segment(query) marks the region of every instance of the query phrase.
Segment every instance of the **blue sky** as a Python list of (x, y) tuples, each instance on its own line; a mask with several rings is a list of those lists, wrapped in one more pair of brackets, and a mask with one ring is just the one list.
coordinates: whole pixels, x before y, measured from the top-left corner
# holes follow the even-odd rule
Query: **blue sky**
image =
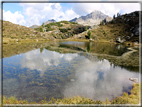
[(13, 23), (22, 25), (27, 26), (31, 26), (35, 24), (37, 25), (41, 25), (42, 23), (51, 19), (55, 19), (56, 21), (65, 20), (70, 20), (76, 17), (78, 17), (89, 14), (90, 13), (95, 10), (99, 10), (105, 14), (112, 17), (115, 13), (115, 16), (118, 12), (122, 14), (129, 13), (135, 11), (140, 10), (140, 4), (138, 3), (3, 3), (3, 20), (9, 21)]

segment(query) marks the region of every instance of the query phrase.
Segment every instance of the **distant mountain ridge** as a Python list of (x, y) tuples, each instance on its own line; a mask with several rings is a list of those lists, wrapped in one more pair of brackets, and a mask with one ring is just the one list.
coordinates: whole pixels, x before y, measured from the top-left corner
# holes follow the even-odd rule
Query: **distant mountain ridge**
[[(50, 23), (54, 23), (57, 22), (53, 19), (52, 19), (50, 20), (49, 20), (43, 23), (43, 25), (45, 25)], [(41, 26), (39, 25), (33, 25), (28, 28), (34, 28), (32, 29), (36, 28), (39, 28)]]
[[(89, 26), (98, 25), (100, 24), (100, 20), (101, 21), (105, 19), (106, 19), (107, 23), (108, 22), (112, 20), (112, 17), (110, 17), (107, 15), (106, 15), (100, 11), (96, 10), (95, 10), (89, 14), (85, 15), (87, 16), (82, 16), (78, 18), (73, 18), (75, 19), (70, 20), (70, 22), (76, 22), (76, 23)], [(45, 25), (49, 24), (50, 23), (54, 23), (57, 21), (53, 19), (52, 19), (50, 20), (49, 20), (43, 23)], [(33, 25), (29, 28), (37, 28), (40, 26), (36, 25)]]
[(70, 20), (70, 22), (76, 22), (80, 24), (86, 25), (90, 25), (91, 26), (100, 24), (100, 20), (101, 21), (105, 19), (107, 20), (105, 21), (110, 21), (113, 19), (107, 15), (103, 14), (101, 11), (95, 10), (89, 14), (85, 16), (82, 16), (78, 18), (73, 18), (75, 19)]
[(44, 24), (45, 25), (50, 23), (54, 23), (57, 22), (53, 19), (52, 19), (50, 20), (49, 20), (42, 24)]
[(37, 28), (41, 26), (38, 25), (33, 25), (28, 28), (34, 28), (32, 29)]

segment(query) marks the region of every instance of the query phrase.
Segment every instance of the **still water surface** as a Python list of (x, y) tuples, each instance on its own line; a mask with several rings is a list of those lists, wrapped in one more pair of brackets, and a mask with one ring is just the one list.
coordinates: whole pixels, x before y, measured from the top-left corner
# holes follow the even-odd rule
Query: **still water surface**
[[(49, 101), (52, 97), (56, 98), (60, 98), (78, 96), (82, 96), (96, 100), (104, 101), (107, 97), (110, 101), (111, 100), (116, 97), (122, 95), (123, 92), (130, 92), (133, 83), (128, 78), (138, 78), (140, 73), (127, 70), (119, 66), (115, 66), (105, 59), (101, 60), (96, 56), (92, 58), (84, 56), (78, 53), (60, 53), (55, 51), (51, 51), (45, 48), (36, 49), (22, 54), (12, 56), (7, 58), (3, 58), (3, 95), (8, 97), (13, 96), (19, 99), (23, 99), (29, 101), (39, 101), (45, 98)], [(123, 54), (124, 52), (128, 51), (126, 47), (122, 46), (119, 48), (115, 45), (93, 44), (81, 42), (64, 42), (60, 43), (60, 47), (64, 47), (71, 48), (77, 46), (79, 48), (72, 48), (75, 49), (89, 50), (84, 53), (92, 52), (101, 53), (118, 56)], [(116, 49), (113, 53), (112, 49)], [(102, 46), (106, 47), (108, 48), (102, 48)], [(90, 49), (89, 44), (91, 47)]]

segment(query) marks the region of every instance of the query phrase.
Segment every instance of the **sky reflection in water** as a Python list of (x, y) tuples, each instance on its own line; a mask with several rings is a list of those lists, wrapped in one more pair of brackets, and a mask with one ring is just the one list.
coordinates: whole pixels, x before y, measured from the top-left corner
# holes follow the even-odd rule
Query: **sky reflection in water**
[(140, 73), (135, 72), (131, 72), (127, 70), (117, 66), (110, 65), (109, 61), (105, 59), (103, 60), (98, 60), (97, 57), (93, 60), (89, 60), (89, 59), (76, 53), (74, 54), (69, 53), (67, 54), (62, 54), (54, 51), (44, 50), (40, 53), (40, 48), (26, 53), (18, 55), (3, 59), (3, 73), (4, 77), (3, 82), (3, 95), (10, 96), (15, 96), (19, 98), (25, 99), (29, 101), (40, 101), (46, 97), (48, 101), (53, 97), (58, 98), (78, 96), (84, 96), (87, 98), (91, 98), (95, 100), (104, 100), (107, 98), (111, 101), (114, 97), (122, 95), (122, 92), (126, 91), (130, 91), (132, 83), (128, 78), (138, 78)]

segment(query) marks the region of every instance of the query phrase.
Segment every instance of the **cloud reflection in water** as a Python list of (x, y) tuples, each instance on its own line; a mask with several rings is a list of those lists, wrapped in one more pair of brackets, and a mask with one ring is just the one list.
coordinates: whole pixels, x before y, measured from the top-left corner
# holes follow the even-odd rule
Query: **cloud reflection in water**
[(129, 80), (130, 77), (134, 78), (138, 78), (138, 73), (132, 72), (130, 72), (124, 69), (119, 68), (121, 67), (116, 67), (110, 66), (110, 64), (107, 60), (103, 60), (103, 61), (94, 62), (84, 63), (84, 66), (82, 66), (78, 69), (76, 69), (76, 80), (67, 84), (66, 83), (65, 89), (63, 92), (65, 97), (81, 96), (85, 96), (87, 98), (91, 98), (95, 100), (99, 100), (104, 101), (107, 97), (110, 101), (111, 100), (115, 97), (122, 95), (122, 93), (124, 90), (131, 91), (128, 89), (132, 86), (132, 82), (130, 81)]
[[(115, 67), (109, 63), (109, 61), (104, 59), (104, 60), (99, 61), (98, 59), (92, 61), (84, 57), (84, 59), (80, 60), (77, 59), (80, 58), (83, 57), (77, 54), (61, 54), (57, 52), (45, 50), (44, 50), (41, 54), (39, 50), (33, 50), (35, 51), (27, 52), (27, 53), (23, 55), (23, 60), (20, 62), (23, 64), (21, 64), (23, 68), (28, 68), (32, 70), (35, 69), (39, 71), (40, 71), (40, 75), (42, 75), (47, 71), (48, 67), (54, 66), (58, 67), (59, 64), (63, 61), (63, 62), (67, 62), (74, 65), (74, 64), (80, 66), (75, 68), (75, 77), (70, 79), (74, 79), (76, 81), (70, 81), (65, 84), (64, 88), (62, 91), (62, 94), (66, 97), (80, 96), (84, 96), (87, 98), (91, 98), (95, 100), (105, 100), (107, 97), (110, 101), (111, 100), (115, 97), (122, 95), (122, 93), (124, 90), (131, 91), (128, 89), (132, 86), (132, 82), (128, 80), (130, 79), (128, 78), (138, 78), (140, 73), (132, 72), (127, 71), (129, 70), (123, 69), (117, 66)], [(77, 60), (79, 61), (76, 63)]]
[(41, 75), (43, 75), (45, 71), (46, 71), (49, 66), (58, 66), (62, 60), (67, 61), (65, 62), (69, 62), (78, 56), (80, 55), (76, 54), (63, 54), (57, 53), (59, 52), (44, 50), (41, 54), (40, 51), (38, 49), (33, 51), (28, 52), (23, 55), (23, 59), (21, 61), (22, 68), (30, 68), (28, 69), (33, 70), (35, 69), (39, 71), (40, 71)]

